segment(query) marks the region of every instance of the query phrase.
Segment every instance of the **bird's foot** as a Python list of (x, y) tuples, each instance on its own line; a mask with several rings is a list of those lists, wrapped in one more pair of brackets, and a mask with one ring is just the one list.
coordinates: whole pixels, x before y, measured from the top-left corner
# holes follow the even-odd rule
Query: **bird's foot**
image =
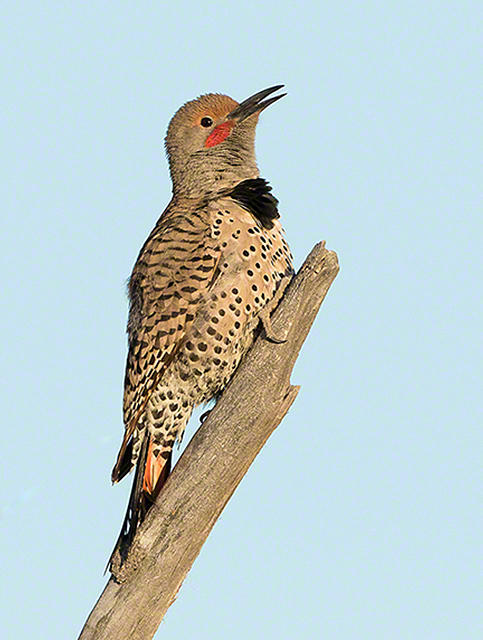
[(200, 417), (200, 424), (202, 424), (205, 422), (212, 410), (212, 409), (205, 411)]

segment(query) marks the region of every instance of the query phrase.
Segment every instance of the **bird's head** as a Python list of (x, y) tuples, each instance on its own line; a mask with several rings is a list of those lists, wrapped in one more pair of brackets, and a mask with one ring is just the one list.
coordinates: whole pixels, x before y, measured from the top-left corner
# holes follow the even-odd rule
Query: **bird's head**
[(169, 161), (174, 193), (191, 197), (201, 196), (228, 188), (243, 180), (259, 176), (255, 155), (255, 131), (259, 115), (265, 109), (286, 94), (282, 94), (265, 99), (284, 85), (278, 85), (259, 92), (240, 103), (225, 95), (217, 94), (207, 94), (185, 104), (176, 112), (169, 125), (165, 142)]

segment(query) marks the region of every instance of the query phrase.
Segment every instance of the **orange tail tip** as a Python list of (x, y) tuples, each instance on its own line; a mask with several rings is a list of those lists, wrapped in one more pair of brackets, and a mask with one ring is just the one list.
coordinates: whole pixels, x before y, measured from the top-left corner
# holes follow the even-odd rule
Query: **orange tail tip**
[(143, 480), (143, 490), (149, 494), (153, 494), (157, 486), (158, 481), (162, 473), (166, 463), (165, 459), (163, 459), (161, 455), (155, 456), (153, 452), (153, 442), (150, 438), (147, 455), (146, 463)]
[[(108, 567), (112, 572), (116, 565), (118, 553), (120, 565), (125, 561), (136, 532), (156, 498), (170, 473), (172, 452), (165, 459), (162, 455), (154, 456), (152, 438), (148, 435), (142, 443), (136, 465), (136, 469), (127, 510), (119, 536), (108, 563)], [(127, 468), (126, 473), (130, 470)]]

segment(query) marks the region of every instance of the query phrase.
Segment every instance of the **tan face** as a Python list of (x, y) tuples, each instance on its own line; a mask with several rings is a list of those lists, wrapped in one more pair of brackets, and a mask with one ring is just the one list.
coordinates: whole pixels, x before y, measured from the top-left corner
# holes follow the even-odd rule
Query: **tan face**
[(166, 141), (166, 145), (169, 153), (175, 149), (177, 153), (191, 154), (204, 149), (209, 149), (222, 143), (231, 135), (236, 123), (226, 117), (239, 105), (236, 101), (227, 96), (215, 94), (208, 94), (194, 101), (189, 102), (176, 113), (169, 125)]
[(165, 143), (168, 156), (174, 193), (198, 197), (204, 193), (212, 193), (236, 184), (242, 180), (258, 176), (255, 154), (255, 131), (259, 115), (265, 108), (286, 94), (268, 97), (282, 86), (278, 85), (261, 91), (249, 97), (240, 104), (228, 96), (219, 94), (207, 94), (187, 103), (176, 112), (169, 125)]

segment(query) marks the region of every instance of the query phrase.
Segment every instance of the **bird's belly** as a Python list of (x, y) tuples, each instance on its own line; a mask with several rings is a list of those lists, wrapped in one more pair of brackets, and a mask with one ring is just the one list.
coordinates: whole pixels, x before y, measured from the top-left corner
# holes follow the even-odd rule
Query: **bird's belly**
[[(259, 313), (274, 298), (283, 278), (291, 276), (290, 254), (276, 254), (271, 250), (268, 239), (262, 238), (266, 246), (264, 252), (261, 240), (255, 235), (246, 251), (236, 245), (225, 253), (218, 266), (219, 274), (198, 310), (196, 316), (179, 349), (173, 364), (179, 377), (196, 404), (206, 401), (221, 392), (231, 378), (241, 359), (253, 342), (255, 331), (259, 322)], [(277, 239), (274, 231), (273, 238)]]
[(248, 314), (241, 309), (241, 304), (233, 301), (241, 296), (234, 294), (224, 297), (215, 294), (203, 307), (180, 348), (173, 364), (180, 379), (186, 387), (195, 404), (209, 400), (222, 391), (234, 373), (241, 359), (253, 342), (255, 330), (258, 324), (258, 318), (254, 313)]

